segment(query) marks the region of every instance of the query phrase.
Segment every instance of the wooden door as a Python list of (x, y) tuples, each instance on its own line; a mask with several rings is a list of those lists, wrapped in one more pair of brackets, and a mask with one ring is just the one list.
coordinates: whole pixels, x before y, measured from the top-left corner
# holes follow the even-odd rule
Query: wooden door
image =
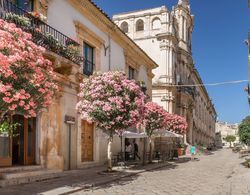
[(25, 124), (26, 124), (24, 136), (24, 144), (25, 142), (24, 149), (25, 147), (24, 156), (24, 164), (27, 165), (31, 165), (35, 164), (35, 158), (36, 140), (36, 120), (35, 118), (31, 118), (29, 119), (25, 119)]
[(16, 130), (14, 131), (12, 140), (12, 163), (15, 165), (30, 165), (35, 164), (35, 159), (36, 139), (36, 119), (34, 118), (25, 119), (22, 115), (14, 115), (13, 118), (13, 122), (19, 124)]
[(93, 161), (93, 133), (94, 125), (89, 123), (85, 121), (82, 121), (81, 138), (81, 158), (82, 162), (86, 162)]

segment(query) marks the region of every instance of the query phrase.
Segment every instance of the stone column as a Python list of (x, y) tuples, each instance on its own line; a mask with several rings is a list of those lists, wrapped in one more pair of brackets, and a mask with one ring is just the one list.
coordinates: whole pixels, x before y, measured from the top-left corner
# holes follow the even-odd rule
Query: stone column
[(62, 114), (60, 105), (60, 101), (61, 97), (56, 97), (45, 113), (44, 111), (41, 115), (39, 127), (40, 131), (40, 160), (42, 166), (48, 168), (55, 169), (59, 169), (63, 170), (64, 168), (64, 160), (62, 154), (62, 144), (61, 140), (62, 132)]
[(161, 40), (160, 47), (161, 58), (161, 62), (158, 69), (159, 69), (160, 76), (160, 80), (159, 81), (163, 83), (167, 83), (168, 81), (169, 69), (170, 64), (169, 63), (169, 47), (166, 41), (168, 40), (163, 39), (165, 40)]
[(131, 35), (131, 39), (134, 39), (135, 31), (135, 27), (134, 18), (131, 18), (129, 21), (128, 26), (129, 24), (129, 34)]
[(179, 22), (180, 20), (179, 25), (179, 35), (180, 39), (183, 39), (183, 16), (181, 15), (179, 15), (180, 19)]
[(184, 32), (184, 38), (183, 38), (186, 43), (187, 39), (187, 22), (185, 18), (184, 19), (184, 30), (183, 28)]
[(145, 22), (144, 26), (145, 24), (144, 29), (144, 36), (149, 36), (150, 34), (151, 29), (150, 16), (146, 16), (145, 21)]

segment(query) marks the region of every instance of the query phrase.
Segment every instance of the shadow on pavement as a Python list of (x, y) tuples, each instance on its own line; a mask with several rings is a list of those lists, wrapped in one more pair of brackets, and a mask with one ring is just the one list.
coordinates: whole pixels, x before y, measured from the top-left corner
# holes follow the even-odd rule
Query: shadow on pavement
[[(126, 176), (122, 178), (121, 178), (116, 181), (101, 185), (97, 186), (94, 186), (90, 188), (85, 190), (85, 192), (89, 192), (94, 191), (100, 189), (107, 189), (116, 186), (120, 186), (127, 185), (131, 183), (139, 178), (141, 173), (138, 173), (138, 174), (130, 176)], [(152, 172), (163, 171), (173, 169), (174, 169), (179, 166), (178, 165), (172, 164), (167, 164), (166, 166), (157, 168), (152, 170), (148, 170), (147, 172)], [(129, 169), (131, 170), (143, 170), (146, 168), (142, 166), (139, 168), (140, 167), (134, 168)]]

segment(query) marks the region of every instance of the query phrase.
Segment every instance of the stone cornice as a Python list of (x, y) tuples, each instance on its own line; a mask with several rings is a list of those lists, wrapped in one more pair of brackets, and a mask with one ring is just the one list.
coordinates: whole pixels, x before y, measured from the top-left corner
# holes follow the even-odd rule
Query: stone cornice
[(97, 27), (104, 32), (111, 36), (113, 40), (120, 44), (126, 51), (133, 53), (134, 56), (137, 56), (137, 60), (142, 64), (152, 69), (158, 67), (158, 65), (138, 46), (125, 34), (121, 31), (119, 27), (113, 22), (103, 13), (90, 1), (84, 1), (72, 0), (68, 0), (69, 3), (84, 16)]
[(76, 28), (77, 34), (78, 34), (84, 39), (85, 36), (88, 36), (91, 41), (92, 45), (94, 42), (95, 46), (101, 47), (100, 46), (104, 45), (105, 41), (103, 39), (96, 35), (96, 33), (95, 33), (86, 27), (85, 25), (78, 21), (74, 21), (75, 26)]
[(178, 39), (176, 37), (174, 33), (168, 32), (166, 33), (162, 33), (156, 34), (157, 39), (159, 40), (166, 39), (171, 40), (175, 43), (178, 43)]

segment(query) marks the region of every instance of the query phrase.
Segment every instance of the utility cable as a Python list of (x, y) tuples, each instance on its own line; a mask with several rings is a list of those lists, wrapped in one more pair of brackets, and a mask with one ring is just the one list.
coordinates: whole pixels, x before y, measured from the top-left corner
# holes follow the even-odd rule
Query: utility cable
[(249, 82), (249, 80), (237, 80), (233, 81), (219, 82), (215, 83), (201, 84), (182, 84), (178, 85), (174, 84), (174, 85), (167, 84), (164, 86), (175, 87), (191, 87), (206, 86), (217, 86), (222, 85), (233, 84), (237, 84), (242, 83)]

